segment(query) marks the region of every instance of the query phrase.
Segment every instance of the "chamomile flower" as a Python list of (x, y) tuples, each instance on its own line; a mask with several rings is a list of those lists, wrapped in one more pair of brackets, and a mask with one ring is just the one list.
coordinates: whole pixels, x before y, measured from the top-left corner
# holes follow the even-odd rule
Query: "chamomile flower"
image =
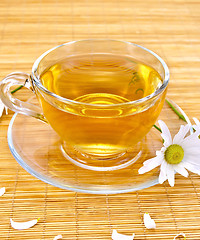
[(160, 151), (156, 151), (156, 157), (150, 159), (144, 162), (142, 167), (139, 170), (139, 174), (143, 174), (159, 166), (160, 166), (159, 183), (161, 184), (168, 179), (170, 186), (174, 186), (174, 176), (176, 172), (184, 176), (184, 177), (188, 177), (188, 170), (199, 175), (200, 175), (200, 141), (198, 137), (200, 133), (200, 130), (196, 130), (196, 132), (186, 137), (186, 135), (190, 129), (190, 125), (181, 125), (179, 132), (174, 136), (173, 141), (170, 132), (167, 126), (163, 121), (159, 120), (159, 124), (162, 131), (161, 135), (164, 141), (164, 145)]

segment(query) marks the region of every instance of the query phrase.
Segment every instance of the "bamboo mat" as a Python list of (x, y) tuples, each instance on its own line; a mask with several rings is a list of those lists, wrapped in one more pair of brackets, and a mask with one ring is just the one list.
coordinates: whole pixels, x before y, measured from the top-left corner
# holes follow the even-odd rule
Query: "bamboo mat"
[[(22, 71), (30, 73), (32, 65), (35, 59), (47, 50), (59, 44), (73, 40), (102, 38), (117, 39), (130, 41), (151, 49), (162, 57), (170, 67), (171, 79), (168, 92), (168, 97), (174, 100), (191, 117), (200, 118), (200, 0), (178, 0), (174, 1), (166, 0), (150, 0), (144, 1), (132, 0), (75, 0), (1, 0), (0, 5), (0, 75), (1, 79), (11, 72), (16, 71)], [(4, 115), (0, 120), (0, 187), (6, 187), (6, 194), (0, 198), (0, 239), (53, 239), (57, 234), (62, 234), (64, 239), (111, 239), (112, 229), (117, 229), (120, 233), (127, 234), (136, 233), (136, 240), (171, 239), (179, 232), (185, 232), (187, 239), (200, 240), (200, 177), (191, 173), (188, 179), (177, 174), (175, 187), (171, 188), (167, 183), (136, 192), (116, 195), (91, 195), (63, 190), (44, 183), (32, 176), (19, 166), (9, 151), (7, 140), (7, 129), (13, 113), (9, 110), (9, 115)], [(22, 231), (18, 231), (11, 228), (9, 219), (12, 218), (17, 221), (26, 221), (38, 218), (40, 217), (38, 224), (32, 228)], [(146, 230), (143, 223), (142, 218), (144, 212), (149, 212), (157, 224), (157, 230)]]

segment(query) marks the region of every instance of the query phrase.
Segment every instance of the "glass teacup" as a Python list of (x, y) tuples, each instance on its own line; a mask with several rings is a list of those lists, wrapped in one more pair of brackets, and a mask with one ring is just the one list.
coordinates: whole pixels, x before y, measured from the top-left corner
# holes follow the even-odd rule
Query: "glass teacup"
[[(33, 66), (31, 75), (24, 73), (13, 73), (9, 75), (1, 82), (0, 89), (0, 95), (3, 103), (13, 111), (34, 117), (50, 124), (60, 137), (62, 139), (61, 150), (66, 159), (81, 167), (93, 170), (100, 171), (115, 170), (126, 167), (135, 162), (142, 155), (142, 140), (153, 126), (161, 111), (165, 98), (169, 77), (169, 71), (167, 66), (161, 58), (151, 51), (145, 48), (135, 44), (127, 42), (112, 40), (83, 40), (66, 43), (51, 49), (39, 57), (35, 62)], [(24, 84), (25, 81), (29, 81), (31, 86), (30, 89), (36, 94), (41, 106), (34, 105), (28, 102), (23, 102), (15, 98), (11, 93), (11, 87)]]

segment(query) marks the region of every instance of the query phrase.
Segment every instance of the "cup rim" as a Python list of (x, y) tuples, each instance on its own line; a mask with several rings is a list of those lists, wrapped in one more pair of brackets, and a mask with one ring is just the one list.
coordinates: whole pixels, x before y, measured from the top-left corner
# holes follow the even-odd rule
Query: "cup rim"
[[(37, 87), (44, 92), (52, 97), (54, 97), (58, 100), (69, 104), (73, 104), (82, 105), (90, 107), (102, 108), (110, 108), (124, 106), (134, 105), (138, 104), (143, 103), (161, 94), (166, 88), (168, 84), (169, 80), (169, 76), (170, 76), (168, 67), (164, 60), (159, 56), (151, 50), (148, 49), (144, 47), (134, 43), (126, 41), (109, 39), (87, 39), (83, 40), (77, 40), (64, 43), (50, 49), (45, 52), (39, 57), (36, 60), (33, 65), (32, 70), (32, 78)], [(138, 47), (148, 52), (154, 56), (156, 58), (157, 58), (162, 65), (164, 70), (164, 75), (165, 77), (161, 86), (155, 91), (149, 95), (139, 99), (123, 103), (113, 104), (109, 105), (103, 104), (96, 104), (84, 103), (74, 100), (62, 97), (50, 91), (43, 86), (40, 80), (36, 75), (37, 70), (39, 65), (43, 58), (56, 49), (64, 46), (71, 45), (78, 42), (85, 42), (83, 41), (87, 42), (92, 41), (90, 42), (101, 41), (107, 41), (123, 43), (137, 47)]]

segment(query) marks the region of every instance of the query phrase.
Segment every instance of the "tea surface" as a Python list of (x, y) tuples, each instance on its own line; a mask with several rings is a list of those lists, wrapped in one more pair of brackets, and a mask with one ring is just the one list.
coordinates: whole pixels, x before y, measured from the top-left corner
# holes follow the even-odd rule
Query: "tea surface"
[[(58, 95), (72, 100), (85, 101), (88, 103), (99, 104), (114, 104), (139, 99), (148, 95), (155, 91), (162, 83), (160, 75), (152, 68), (134, 60), (134, 59), (122, 56), (103, 54), (93, 54), (89, 55), (82, 55), (73, 57), (69, 57), (58, 63), (52, 66), (42, 74), (41, 79), (43, 85), (50, 91)], [(92, 94), (92, 97), (89, 97), (88, 94)], [(85, 99), (84, 95), (88, 95)], [(113, 98), (111, 94), (115, 95)], [(111, 101), (108, 101), (110, 97)]]

